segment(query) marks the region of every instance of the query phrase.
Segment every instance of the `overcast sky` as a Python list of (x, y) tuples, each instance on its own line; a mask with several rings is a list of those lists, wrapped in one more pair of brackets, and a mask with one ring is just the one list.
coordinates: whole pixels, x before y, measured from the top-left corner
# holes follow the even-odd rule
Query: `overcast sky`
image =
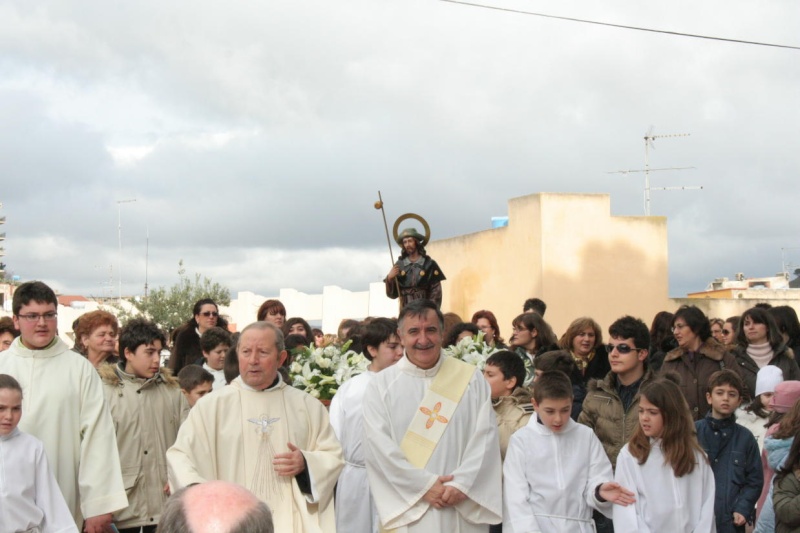
[[(487, 229), (492, 216), (507, 215), (507, 199), (537, 192), (609, 192), (614, 215), (642, 215), (643, 174), (609, 175), (608, 171), (644, 168), (644, 134), (691, 133), (689, 137), (656, 139), (650, 166), (696, 168), (651, 174), (653, 187), (702, 185), (704, 190), (652, 191), (652, 214), (668, 216), (671, 297), (702, 289), (716, 276), (769, 276), (781, 271), (781, 247), (793, 268), (800, 267), (798, 172), (800, 165), (800, 51), (686, 38), (589, 25), (428, 0), (131, 1), (1, 1), (0, 6), (0, 216), (7, 216), (6, 264), (21, 280), (42, 279), (66, 294), (116, 295), (119, 278), (118, 215), (122, 212), (123, 293), (142, 294), (145, 277), (145, 242), (149, 230), (149, 286), (174, 284), (180, 258), (189, 273), (202, 272), (230, 288), (271, 295), (283, 286), (313, 293), (332, 283), (356, 291), (384, 277), (390, 266), (381, 217), (372, 205), (381, 189), (390, 222), (409, 210), (428, 218), (435, 240)], [(490, 5), (657, 29), (799, 46), (800, 11), (795, 1), (665, 1), (548, 2), (501, 0)]]

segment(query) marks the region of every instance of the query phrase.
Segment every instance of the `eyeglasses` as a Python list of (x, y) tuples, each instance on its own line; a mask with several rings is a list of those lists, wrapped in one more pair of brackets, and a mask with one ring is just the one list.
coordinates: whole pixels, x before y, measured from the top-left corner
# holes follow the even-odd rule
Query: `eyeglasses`
[(29, 323), (37, 323), (41, 320), (39, 319), (43, 319), (47, 322), (55, 321), (57, 317), (57, 312), (47, 312), (49, 313), (37, 314), (32, 313), (24, 315), (17, 315), (19, 319)]
[(202, 312), (199, 314), (205, 317), (218, 317), (219, 315), (219, 313), (215, 311), (204, 311), (206, 312)]
[(640, 351), (643, 349), (634, 348), (628, 345), (623, 343), (624, 344), (613, 345), (615, 344), (607, 344), (605, 347), (609, 355), (616, 349), (620, 354), (624, 355), (629, 353), (632, 351)]
[(673, 332), (684, 328), (688, 326), (685, 324), (674, 324), (671, 329)]

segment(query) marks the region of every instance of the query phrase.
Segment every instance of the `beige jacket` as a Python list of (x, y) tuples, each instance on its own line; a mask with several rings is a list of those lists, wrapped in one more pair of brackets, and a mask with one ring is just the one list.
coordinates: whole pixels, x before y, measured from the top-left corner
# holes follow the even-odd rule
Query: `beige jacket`
[(166, 450), (175, 442), (180, 424), (184, 421), (190, 409), (176, 379), (165, 367), (154, 378), (142, 379), (125, 373), (119, 365), (101, 365), (98, 371), (103, 382), (106, 400), (110, 409), (115, 428), (124, 485), (129, 503), (128, 507), (114, 514), (114, 522), (119, 529), (157, 524), (167, 498), (164, 490), (167, 484)]
[(501, 457), (504, 461), (507, 448), (512, 434), (521, 428), (527, 425), (534, 410), (531, 401), (531, 395), (530, 390), (526, 387), (519, 387), (509, 396), (504, 396), (493, 400), (493, 405), (498, 425), (498, 430), (500, 442)]

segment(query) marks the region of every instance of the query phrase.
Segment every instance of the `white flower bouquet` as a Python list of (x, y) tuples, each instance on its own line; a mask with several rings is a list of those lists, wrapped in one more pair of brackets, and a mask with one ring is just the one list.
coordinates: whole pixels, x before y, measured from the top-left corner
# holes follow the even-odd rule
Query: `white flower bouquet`
[(482, 371), (488, 357), (500, 350), (491, 346), (484, 342), (484, 336), (483, 332), (479, 332), (475, 337), (466, 337), (458, 341), (456, 345), (445, 347), (443, 350), (445, 355), (456, 358), (475, 366)]
[(289, 372), (292, 386), (304, 391), (321, 400), (330, 400), (345, 381), (365, 371), (369, 364), (369, 360), (361, 354), (349, 349), (351, 343), (347, 342), (340, 347), (332, 345), (322, 348), (318, 348), (312, 345), (298, 347), (293, 350), (294, 359), (289, 368)]

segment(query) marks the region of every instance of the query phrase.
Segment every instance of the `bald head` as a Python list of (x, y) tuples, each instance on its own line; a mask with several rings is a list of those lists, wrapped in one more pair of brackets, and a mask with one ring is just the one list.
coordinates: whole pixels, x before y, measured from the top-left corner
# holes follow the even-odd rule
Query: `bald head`
[(271, 514), (267, 506), (246, 489), (236, 484), (223, 481), (212, 481), (180, 489), (170, 499), (166, 505), (157, 530), (161, 533), (273, 533), (273, 528)]

